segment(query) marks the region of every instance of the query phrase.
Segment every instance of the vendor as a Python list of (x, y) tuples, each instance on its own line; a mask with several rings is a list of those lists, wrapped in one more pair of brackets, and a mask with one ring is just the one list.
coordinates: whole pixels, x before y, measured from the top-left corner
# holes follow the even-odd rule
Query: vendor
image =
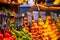
[(37, 2), (37, 4), (46, 5), (46, 1), (44, 0), (35, 0), (35, 5), (32, 6), (29, 10), (29, 12), (36, 11), (38, 11), (38, 8), (36, 4)]

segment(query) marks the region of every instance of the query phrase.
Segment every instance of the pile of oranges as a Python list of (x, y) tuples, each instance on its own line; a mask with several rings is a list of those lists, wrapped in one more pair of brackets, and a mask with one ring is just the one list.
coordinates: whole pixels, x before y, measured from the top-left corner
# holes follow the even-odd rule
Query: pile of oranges
[[(44, 23), (42, 18), (39, 18), (39, 22), (37, 23), (34, 20), (32, 20), (32, 24), (31, 26), (30, 29), (29, 29), (29, 26), (28, 26), (28, 19), (26, 17), (24, 17), (24, 25), (25, 27), (24, 27), (27, 31), (29, 31), (31, 34), (33, 40), (57, 40), (58, 39), (58, 35), (59, 35), (58, 29), (56, 28), (57, 27), (54, 21), (51, 21), (51, 17), (49, 16), (46, 17), (46, 22)], [(30, 30), (30, 31), (29, 30)]]

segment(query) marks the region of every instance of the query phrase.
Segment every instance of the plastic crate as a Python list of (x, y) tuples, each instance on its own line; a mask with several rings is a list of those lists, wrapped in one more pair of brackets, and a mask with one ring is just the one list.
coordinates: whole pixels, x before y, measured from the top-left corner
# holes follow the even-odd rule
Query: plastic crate
[(32, 5), (21, 5), (19, 8), (19, 12), (20, 14), (25, 13), (28, 11), (31, 6)]

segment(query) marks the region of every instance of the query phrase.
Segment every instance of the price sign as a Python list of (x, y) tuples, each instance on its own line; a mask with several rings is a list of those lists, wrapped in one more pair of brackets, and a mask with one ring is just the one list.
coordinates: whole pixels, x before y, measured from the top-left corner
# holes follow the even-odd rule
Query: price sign
[(32, 23), (32, 14), (29, 12), (27, 12), (28, 21), (28, 25), (31, 25)]
[(38, 16), (38, 11), (33, 11), (34, 19), (37, 23), (38, 22), (39, 14)]
[(41, 16), (43, 20), (46, 20), (46, 15), (45, 11), (40, 11)]

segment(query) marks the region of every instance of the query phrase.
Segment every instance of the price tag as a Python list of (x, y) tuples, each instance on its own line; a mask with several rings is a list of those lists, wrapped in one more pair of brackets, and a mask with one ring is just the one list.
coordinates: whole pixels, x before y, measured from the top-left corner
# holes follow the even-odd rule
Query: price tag
[(46, 15), (45, 11), (40, 11), (41, 16), (43, 20), (46, 20)]
[(57, 13), (54, 13), (54, 19), (57, 20)]
[(34, 19), (37, 23), (38, 22), (39, 14), (38, 16), (38, 11), (33, 11)]
[(32, 14), (29, 12), (27, 12), (28, 21), (28, 25), (31, 25), (32, 23)]

